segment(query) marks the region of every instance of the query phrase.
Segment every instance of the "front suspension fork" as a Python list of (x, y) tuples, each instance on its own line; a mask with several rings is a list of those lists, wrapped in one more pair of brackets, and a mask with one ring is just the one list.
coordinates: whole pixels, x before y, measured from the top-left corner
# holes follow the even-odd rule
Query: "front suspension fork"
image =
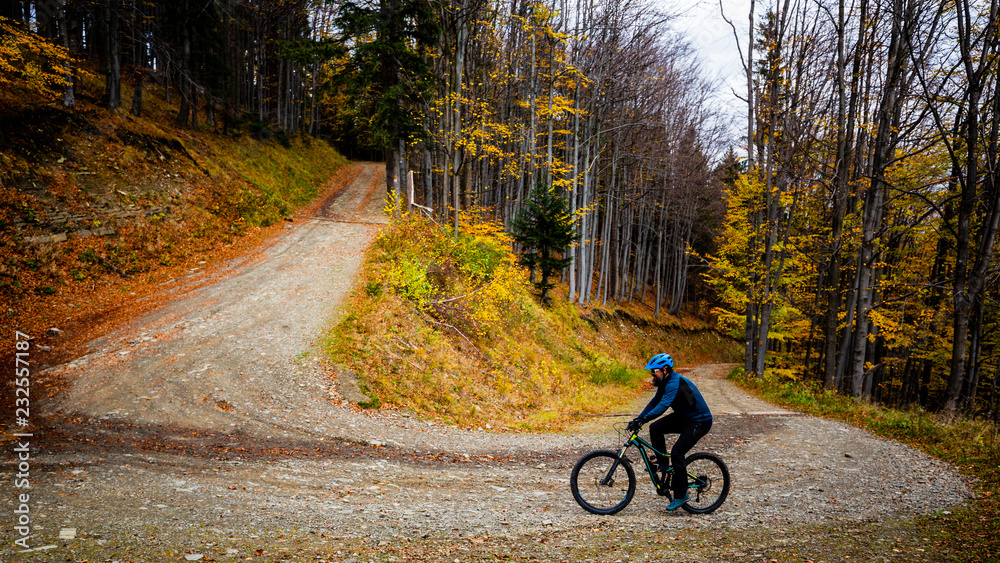
[(631, 442), (627, 442), (620, 450), (615, 461), (612, 465), (604, 479), (599, 482), (603, 486), (611, 486), (614, 482), (613, 476), (621, 463), (626, 459), (625, 454), (628, 449), (631, 445)]

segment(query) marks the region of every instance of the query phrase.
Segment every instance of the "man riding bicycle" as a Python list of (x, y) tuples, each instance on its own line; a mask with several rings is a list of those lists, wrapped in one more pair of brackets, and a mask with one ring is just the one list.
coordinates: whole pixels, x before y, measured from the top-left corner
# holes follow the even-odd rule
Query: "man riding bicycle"
[[(713, 420), (712, 414), (697, 387), (690, 380), (673, 371), (674, 361), (669, 354), (661, 353), (653, 356), (644, 368), (650, 370), (656, 392), (653, 398), (638, 416), (629, 423), (628, 431), (637, 431), (647, 422), (655, 419), (672, 407), (673, 412), (650, 425), (650, 442), (657, 450), (663, 452), (666, 448), (665, 434), (680, 434), (670, 452), (673, 469), (672, 484), (674, 499), (668, 506), (667, 510), (675, 510), (688, 501), (685, 457), (698, 441), (710, 431)], [(654, 460), (658, 465), (660, 460)]]

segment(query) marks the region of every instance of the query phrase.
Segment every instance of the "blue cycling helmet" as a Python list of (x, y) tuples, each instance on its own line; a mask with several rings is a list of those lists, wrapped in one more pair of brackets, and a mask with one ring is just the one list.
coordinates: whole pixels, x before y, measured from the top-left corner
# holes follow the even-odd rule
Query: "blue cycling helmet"
[(644, 368), (648, 370), (668, 367), (673, 368), (674, 364), (673, 358), (669, 354), (661, 353), (653, 356)]

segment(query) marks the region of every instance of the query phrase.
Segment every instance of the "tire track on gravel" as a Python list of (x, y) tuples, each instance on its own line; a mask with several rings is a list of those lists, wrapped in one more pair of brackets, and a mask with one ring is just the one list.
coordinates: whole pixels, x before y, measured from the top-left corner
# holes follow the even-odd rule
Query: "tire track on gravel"
[(127, 420), (134, 423), (230, 431), (266, 436), (277, 433), (316, 435), (325, 431), (307, 428), (328, 402), (324, 378), (317, 368), (313, 339), (332, 322), (359, 268), (364, 251), (385, 219), (380, 210), (381, 187), (377, 181), (379, 164), (359, 164), (341, 185), (333, 187), (318, 211), (318, 218), (354, 217), (358, 223), (342, 223), (305, 219), (290, 227), (262, 253), (261, 259), (237, 269), (223, 280), (190, 293), (92, 344), (95, 351), (51, 372), (72, 382), (68, 389), (49, 406), (53, 414)]

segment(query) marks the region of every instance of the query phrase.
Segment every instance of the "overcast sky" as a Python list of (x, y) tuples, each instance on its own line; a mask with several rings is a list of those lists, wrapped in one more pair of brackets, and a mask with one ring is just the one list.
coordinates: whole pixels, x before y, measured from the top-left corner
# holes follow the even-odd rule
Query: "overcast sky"
[[(684, 14), (677, 24), (678, 28), (685, 32), (698, 53), (708, 77), (717, 78), (719, 82), (719, 100), (733, 116), (733, 135), (738, 136), (745, 134), (744, 117), (745, 105), (733, 95), (733, 90), (742, 95), (746, 90), (744, 73), (733, 30), (722, 17), (719, 0), (696, 0), (692, 2), (682, 2), (678, 0), (659, 0), (668, 12), (679, 12)], [(750, 0), (721, 0), (726, 17), (735, 23), (742, 45), (745, 53)]]

